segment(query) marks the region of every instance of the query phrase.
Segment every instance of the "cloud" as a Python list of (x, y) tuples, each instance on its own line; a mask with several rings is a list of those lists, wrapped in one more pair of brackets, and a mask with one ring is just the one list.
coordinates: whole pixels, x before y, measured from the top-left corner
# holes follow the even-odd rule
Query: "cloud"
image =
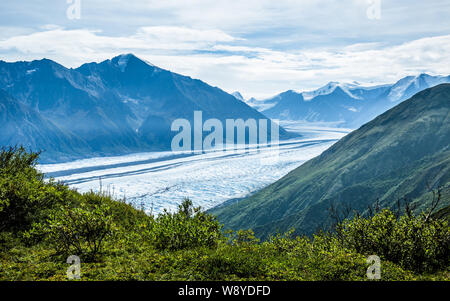
[(110, 56), (125, 52), (142, 52), (147, 53), (151, 51), (157, 52), (168, 51), (176, 52), (205, 50), (220, 42), (231, 42), (238, 39), (218, 30), (200, 30), (184, 27), (166, 26), (140, 27), (135, 34), (128, 36), (109, 36), (102, 34), (102, 31), (81, 29), (69, 30), (53, 25), (45, 25), (46, 30), (24, 35), (20, 35), (5, 39), (0, 41), (0, 51), (4, 52), (6, 57), (13, 57), (22, 56), (26, 59), (48, 57), (59, 61), (67, 66), (74, 67), (83, 63), (87, 60), (95, 60), (104, 59)]
[(385, 43), (356, 43), (343, 47), (319, 47), (302, 50), (286, 50), (267, 47), (254, 46), (252, 40), (242, 38), (217, 29), (204, 30), (178, 26), (147, 26), (139, 28), (132, 35), (106, 35), (101, 30), (78, 29), (65, 29), (59, 26), (47, 25), (43, 31), (18, 35), (0, 40), (0, 52), (3, 58), (11, 61), (39, 59), (45, 57), (55, 60), (69, 67), (76, 67), (86, 62), (104, 60), (122, 53), (132, 52), (156, 65), (169, 70), (198, 78), (231, 92), (237, 90), (241, 91), (244, 96), (264, 98), (289, 89), (306, 90), (316, 88), (330, 81), (355, 81), (374, 84), (392, 82), (404, 76), (424, 72), (435, 74), (450, 74), (450, 65), (446, 63), (450, 61), (450, 35), (445, 35), (418, 39), (393, 45)]
[(426, 72), (432, 74), (450, 74), (450, 65), (445, 63), (450, 61), (450, 35), (440, 36), (420, 39), (392, 46), (388, 46), (377, 43), (359, 44), (341, 48), (320, 48), (303, 51), (280, 51), (257, 47), (237, 46), (217, 44), (211, 49), (219, 53), (192, 55), (169, 56), (165, 55), (148, 55), (147, 59), (163, 65), (167, 68), (197, 77), (231, 92), (235, 90), (242, 91), (248, 98), (253, 96), (263, 98), (289, 89), (306, 90), (320, 87), (330, 81), (337, 81), (348, 82), (357, 81), (364, 84), (378, 84), (394, 82), (404, 76)]
[(201, 30), (183, 27), (169, 26), (154, 26), (150, 27), (145, 27), (139, 28), (138, 32), (130, 38), (141, 41), (145, 41), (154, 43), (156, 48), (161, 48), (161, 44), (165, 46), (161, 49), (188, 49), (206, 47), (212, 43), (223, 42), (231, 42), (237, 40), (237, 38), (231, 36), (220, 30)]

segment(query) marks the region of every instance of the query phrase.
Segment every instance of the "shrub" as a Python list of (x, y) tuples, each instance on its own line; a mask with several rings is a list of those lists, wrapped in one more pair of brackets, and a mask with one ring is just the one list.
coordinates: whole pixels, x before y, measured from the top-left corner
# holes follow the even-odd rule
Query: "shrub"
[(155, 221), (147, 231), (150, 240), (157, 249), (177, 250), (200, 247), (215, 247), (219, 241), (223, 236), (221, 232), (221, 226), (215, 217), (202, 211), (200, 207), (193, 208), (191, 200), (185, 199), (178, 209), (177, 213), (171, 213), (166, 211), (155, 218)]
[(105, 240), (114, 234), (115, 226), (112, 220), (109, 207), (104, 204), (91, 204), (81, 203), (78, 207), (72, 208), (67, 206), (63, 206), (51, 213), (46, 222), (44, 223), (35, 224), (33, 229), (30, 231), (30, 235), (43, 235), (48, 242), (56, 249), (58, 253), (73, 254), (86, 257), (91, 259), (101, 253)]
[(239, 230), (235, 232), (232, 233), (231, 238), (231, 242), (233, 245), (240, 246), (250, 246), (256, 244), (258, 244), (260, 240), (256, 237), (253, 231), (254, 230), (248, 229), (250, 230)]
[(22, 173), (31, 173), (33, 176), (38, 175), (42, 178), (42, 174), (36, 171), (35, 167), (37, 163), (37, 160), (40, 154), (39, 152), (29, 152), (22, 146), (18, 147), (11, 147), (7, 148), (3, 147), (0, 150), (0, 171), (3, 173), (13, 174)]
[(225, 280), (248, 279), (254, 279), (260, 277), (264, 274), (266, 266), (264, 259), (259, 252), (260, 246), (256, 244), (252, 246), (223, 245), (212, 254), (201, 261), (198, 265), (198, 267), (206, 280)]
[(82, 202), (86, 202), (92, 204), (98, 204), (96, 205), (104, 204), (108, 205), (110, 209), (110, 214), (112, 215), (113, 221), (116, 225), (120, 225), (124, 232), (128, 232), (137, 231), (139, 224), (144, 223), (148, 223), (153, 220), (152, 216), (149, 216), (144, 212), (140, 210), (136, 210), (132, 205), (125, 203), (125, 200), (114, 200), (109, 196), (103, 193), (98, 193), (90, 191), (91, 192), (84, 193), (81, 197)]
[(361, 254), (375, 254), (385, 259), (399, 264), (405, 268), (419, 272), (430, 272), (447, 267), (449, 263), (450, 228), (447, 221), (436, 219), (426, 219), (425, 215), (416, 216), (412, 216), (405, 215), (398, 218), (390, 210), (384, 210), (370, 218), (355, 217), (353, 220), (347, 220), (337, 226), (337, 236), (344, 247), (350, 248)]
[(45, 184), (43, 175), (35, 167), (39, 153), (28, 153), (22, 146), (0, 150), (0, 231), (9, 231), (24, 230), (28, 229), (33, 222), (40, 221), (46, 214), (46, 210), (51, 208), (68, 200), (72, 192), (67, 186), (51, 181)]

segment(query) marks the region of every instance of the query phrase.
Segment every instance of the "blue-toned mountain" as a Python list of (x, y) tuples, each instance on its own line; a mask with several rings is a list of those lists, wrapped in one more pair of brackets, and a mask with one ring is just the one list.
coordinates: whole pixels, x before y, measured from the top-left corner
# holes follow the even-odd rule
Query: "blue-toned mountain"
[[(89, 63), (72, 70), (48, 59), (25, 62), (6, 63), (0, 60), (0, 88), (12, 98), (16, 104), (16, 126), (21, 126), (19, 110), (25, 108), (41, 119), (51, 123), (59, 132), (64, 133), (58, 143), (49, 144), (52, 131), (46, 132), (47, 127), (43, 127), (39, 134), (50, 139), (37, 140), (31, 135), (21, 135), (14, 138), (2, 138), (1, 145), (9, 145), (14, 142), (46, 150), (42, 156), (44, 161), (59, 161), (71, 158), (107, 155), (116, 155), (139, 151), (160, 150), (168, 150), (173, 136), (177, 133), (171, 131), (171, 124), (173, 120), (181, 118), (192, 120), (194, 111), (202, 111), (204, 119), (211, 118), (224, 119), (268, 119), (264, 115), (219, 88), (210, 86), (202, 81), (161, 69), (130, 54), (126, 54), (98, 63)], [(284, 129), (280, 129), (280, 138), (292, 137)], [(1, 128), (12, 127), (5, 118), (0, 125)], [(72, 145), (73, 149), (69, 152), (63, 145)], [(67, 152), (67, 156), (59, 156)]]
[(333, 123), (338, 126), (356, 128), (367, 122), (417, 93), (425, 89), (444, 83), (450, 83), (450, 76), (431, 76), (427, 74), (421, 74), (417, 76), (410, 76), (400, 79), (397, 83), (370, 87), (366, 87), (362, 86), (357, 83), (345, 84), (335, 82), (331, 82), (324, 86), (316, 90), (308, 92), (298, 92), (291, 90), (282, 93), (266, 100), (255, 102), (259, 105), (258, 108), (263, 108), (261, 112), (270, 118), (284, 120), (297, 120), (309, 122), (324, 122)]

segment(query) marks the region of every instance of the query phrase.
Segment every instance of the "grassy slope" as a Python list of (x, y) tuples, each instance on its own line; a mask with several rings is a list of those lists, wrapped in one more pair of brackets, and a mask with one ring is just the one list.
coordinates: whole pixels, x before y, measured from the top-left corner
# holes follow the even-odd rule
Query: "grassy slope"
[[(331, 203), (348, 203), (354, 209), (363, 211), (378, 198), (383, 207), (393, 207), (398, 198), (405, 197), (414, 201), (419, 211), (428, 205), (430, 197), (426, 188), (427, 182), (444, 186), (450, 184), (450, 150), (449, 146), (450, 132), (450, 85), (444, 84), (421, 92), (348, 135), (318, 157), (307, 162), (281, 179), (244, 200), (212, 211), (227, 228), (238, 229), (253, 228), (258, 236), (264, 237), (277, 231), (284, 232), (293, 226), (300, 233), (311, 233), (326, 222), (328, 215), (327, 211)], [(449, 205), (448, 193), (444, 193), (446, 199), (442, 202), (442, 206)]]
[[(122, 201), (117, 201), (103, 194), (89, 193), (81, 194), (57, 183), (43, 181), (43, 175), (34, 168), (38, 158), (38, 154), (28, 154), (23, 148), (0, 151), (0, 280), (66, 280), (67, 257), (73, 254), (81, 256), (81, 280), (366, 280), (367, 255), (378, 254), (382, 260), (382, 280), (448, 280), (448, 251), (449, 230), (448, 223), (437, 220), (423, 221), (423, 217), (397, 218), (387, 211), (382, 212), (370, 219), (360, 219), (347, 223), (340, 235), (324, 233), (312, 239), (304, 237), (294, 237), (290, 234), (273, 238), (259, 244), (252, 233), (243, 231), (225, 235), (215, 217), (193, 209), (186, 200), (176, 214), (165, 213), (156, 217), (150, 216)], [(101, 242), (101, 247), (92, 250), (92, 242)]]

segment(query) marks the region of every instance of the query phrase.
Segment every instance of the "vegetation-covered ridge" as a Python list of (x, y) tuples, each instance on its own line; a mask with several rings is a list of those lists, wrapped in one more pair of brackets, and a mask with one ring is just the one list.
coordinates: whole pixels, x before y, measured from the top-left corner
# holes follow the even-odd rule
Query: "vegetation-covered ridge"
[(397, 200), (406, 198), (417, 214), (429, 207), (433, 196), (430, 190), (442, 187), (443, 193), (440, 208), (450, 206), (450, 84), (443, 84), (423, 91), (396, 106), (343, 138), (318, 156), (306, 162), (277, 181), (246, 198), (210, 211), (216, 215), (225, 228), (235, 229), (253, 229), (257, 237), (265, 238), (277, 231), (283, 233), (294, 227), (300, 233), (311, 234), (328, 222), (327, 209), (334, 204), (350, 207), (362, 213), (379, 201), (381, 207), (396, 210)]
[(308, 237), (294, 236), (292, 230), (283, 235), (272, 236), (264, 242), (258, 241), (251, 231), (224, 232), (215, 217), (193, 207), (189, 200), (185, 200), (175, 213), (166, 212), (157, 216), (150, 216), (121, 200), (113, 200), (110, 196), (93, 192), (81, 194), (60, 183), (43, 181), (43, 176), (35, 167), (38, 155), (20, 147), (0, 150), (0, 280), (67, 280), (66, 272), (69, 266), (66, 262), (68, 255), (78, 255), (81, 259), (81, 280), (367, 280), (368, 255), (378, 255), (381, 259), (381, 280), (449, 280), (449, 252), (450, 232), (447, 219), (449, 210), (441, 210), (434, 216), (405, 214), (400, 217), (388, 210), (380, 210), (370, 217), (359, 217), (339, 223), (333, 232), (324, 232)]

